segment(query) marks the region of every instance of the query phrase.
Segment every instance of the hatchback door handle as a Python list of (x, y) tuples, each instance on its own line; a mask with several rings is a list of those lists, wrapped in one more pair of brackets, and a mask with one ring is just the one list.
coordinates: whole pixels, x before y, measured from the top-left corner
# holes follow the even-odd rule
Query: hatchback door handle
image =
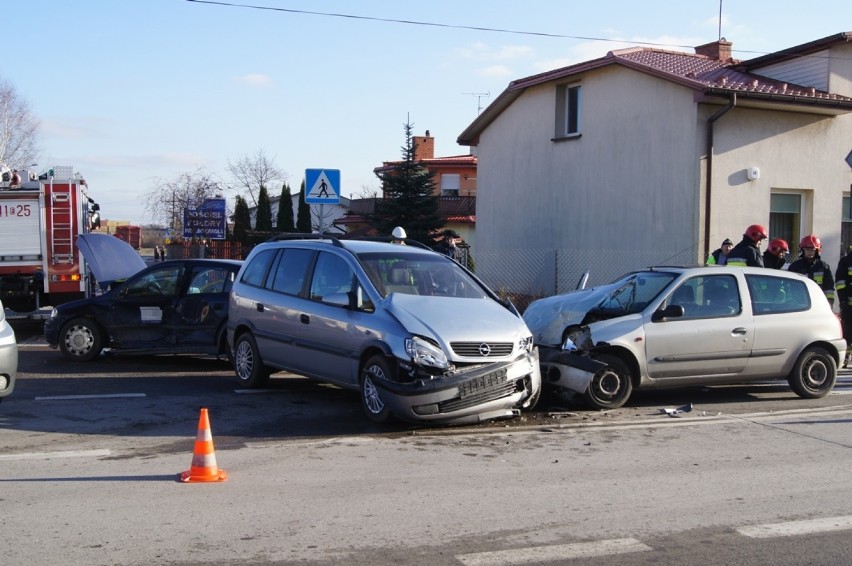
[(306, 314), (301, 314), (300, 317), (300, 322), (301, 322), (305, 324), (309, 324), (310, 320), (310, 317)]
[(256, 310), (259, 312), (263, 312), (265, 309), (264, 305), (261, 303), (257, 303), (256, 306)]
[(742, 327), (738, 327), (732, 330), (732, 334), (737, 335), (743, 335), (747, 334), (747, 329)]

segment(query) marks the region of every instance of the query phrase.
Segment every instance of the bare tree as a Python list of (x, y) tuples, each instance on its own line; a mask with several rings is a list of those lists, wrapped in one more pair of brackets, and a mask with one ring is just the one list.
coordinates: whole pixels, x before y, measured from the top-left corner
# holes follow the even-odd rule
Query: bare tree
[(38, 151), (37, 142), (39, 123), (38, 119), (31, 113), (28, 102), (20, 98), (12, 85), (0, 77), (0, 163), (5, 163), (12, 167), (21, 167), (34, 163)]
[(286, 180), (288, 174), (277, 167), (274, 161), (266, 156), (261, 148), (252, 156), (244, 156), (235, 162), (228, 162), (228, 170), (237, 185), (246, 190), (250, 198), (247, 200), (250, 206), (257, 206), (260, 187), (264, 185), (267, 189), (278, 182)]
[(156, 179), (153, 187), (145, 196), (145, 208), (152, 220), (159, 221), (171, 228), (176, 235), (182, 234), (183, 224), (183, 209), (191, 207), (199, 207), (205, 199), (222, 196), (223, 191), (221, 182), (210, 172), (202, 168), (195, 171), (182, 173), (171, 179)]

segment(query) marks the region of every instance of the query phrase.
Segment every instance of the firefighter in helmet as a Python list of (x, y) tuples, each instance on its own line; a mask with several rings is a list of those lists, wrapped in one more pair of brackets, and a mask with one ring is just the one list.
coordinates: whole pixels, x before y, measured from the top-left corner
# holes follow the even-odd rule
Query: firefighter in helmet
[(757, 224), (748, 226), (743, 235), (743, 239), (729, 252), (726, 264), (730, 266), (741, 267), (751, 266), (754, 267), (763, 267), (764, 265), (759, 246), (762, 241), (768, 238), (768, 231), (765, 226)]
[(769, 242), (766, 250), (763, 255), (764, 266), (768, 268), (777, 269), (782, 269), (786, 262), (787, 255), (789, 252), (789, 246), (787, 242), (780, 238), (775, 238)]
[(787, 270), (805, 275), (817, 283), (823, 290), (830, 304), (833, 305), (835, 296), (834, 280), (830, 266), (820, 258), (821, 241), (816, 235), (810, 234), (802, 238), (799, 245), (800, 249), (799, 259), (795, 260)]
[(847, 341), (847, 350), (843, 365), (845, 369), (850, 363), (852, 355), (852, 243), (847, 248), (847, 254), (842, 257), (839, 261), (835, 276), (835, 286), (839, 303), (842, 326), (844, 339)]

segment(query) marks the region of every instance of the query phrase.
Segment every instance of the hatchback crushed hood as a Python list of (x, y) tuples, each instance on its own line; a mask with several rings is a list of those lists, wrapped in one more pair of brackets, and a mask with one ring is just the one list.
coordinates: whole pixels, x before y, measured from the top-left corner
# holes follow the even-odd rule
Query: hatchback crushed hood
[(86, 261), (89, 268), (100, 285), (104, 286), (116, 281), (124, 280), (145, 268), (146, 264), (137, 251), (124, 241), (112, 235), (97, 233), (90, 233), (77, 236), (77, 244)]
[(587, 313), (596, 306), (611, 292), (619, 285), (609, 284), (586, 289), (574, 291), (537, 300), (531, 303), (524, 312), (523, 318), (533, 335), (534, 343), (540, 345), (560, 346), (562, 342), (564, 329), (569, 326), (581, 324)]

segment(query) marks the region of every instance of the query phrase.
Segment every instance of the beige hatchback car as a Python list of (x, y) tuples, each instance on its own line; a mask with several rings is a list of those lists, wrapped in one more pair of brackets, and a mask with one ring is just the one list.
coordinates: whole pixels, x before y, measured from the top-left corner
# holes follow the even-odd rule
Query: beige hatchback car
[(628, 274), (609, 284), (534, 301), (522, 315), (539, 349), (543, 385), (578, 392), (592, 408), (617, 408), (626, 403), (634, 389), (743, 383), (771, 379), (786, 379), (794, 392), (804, 398), (819, 398), (828, 394), (835, 384), (838, 364), (846, 347), (840, 323), (822, 291), (814, 282), (798, 274), (769, 269), (716, 266), (691, 268), (657, 267)]

